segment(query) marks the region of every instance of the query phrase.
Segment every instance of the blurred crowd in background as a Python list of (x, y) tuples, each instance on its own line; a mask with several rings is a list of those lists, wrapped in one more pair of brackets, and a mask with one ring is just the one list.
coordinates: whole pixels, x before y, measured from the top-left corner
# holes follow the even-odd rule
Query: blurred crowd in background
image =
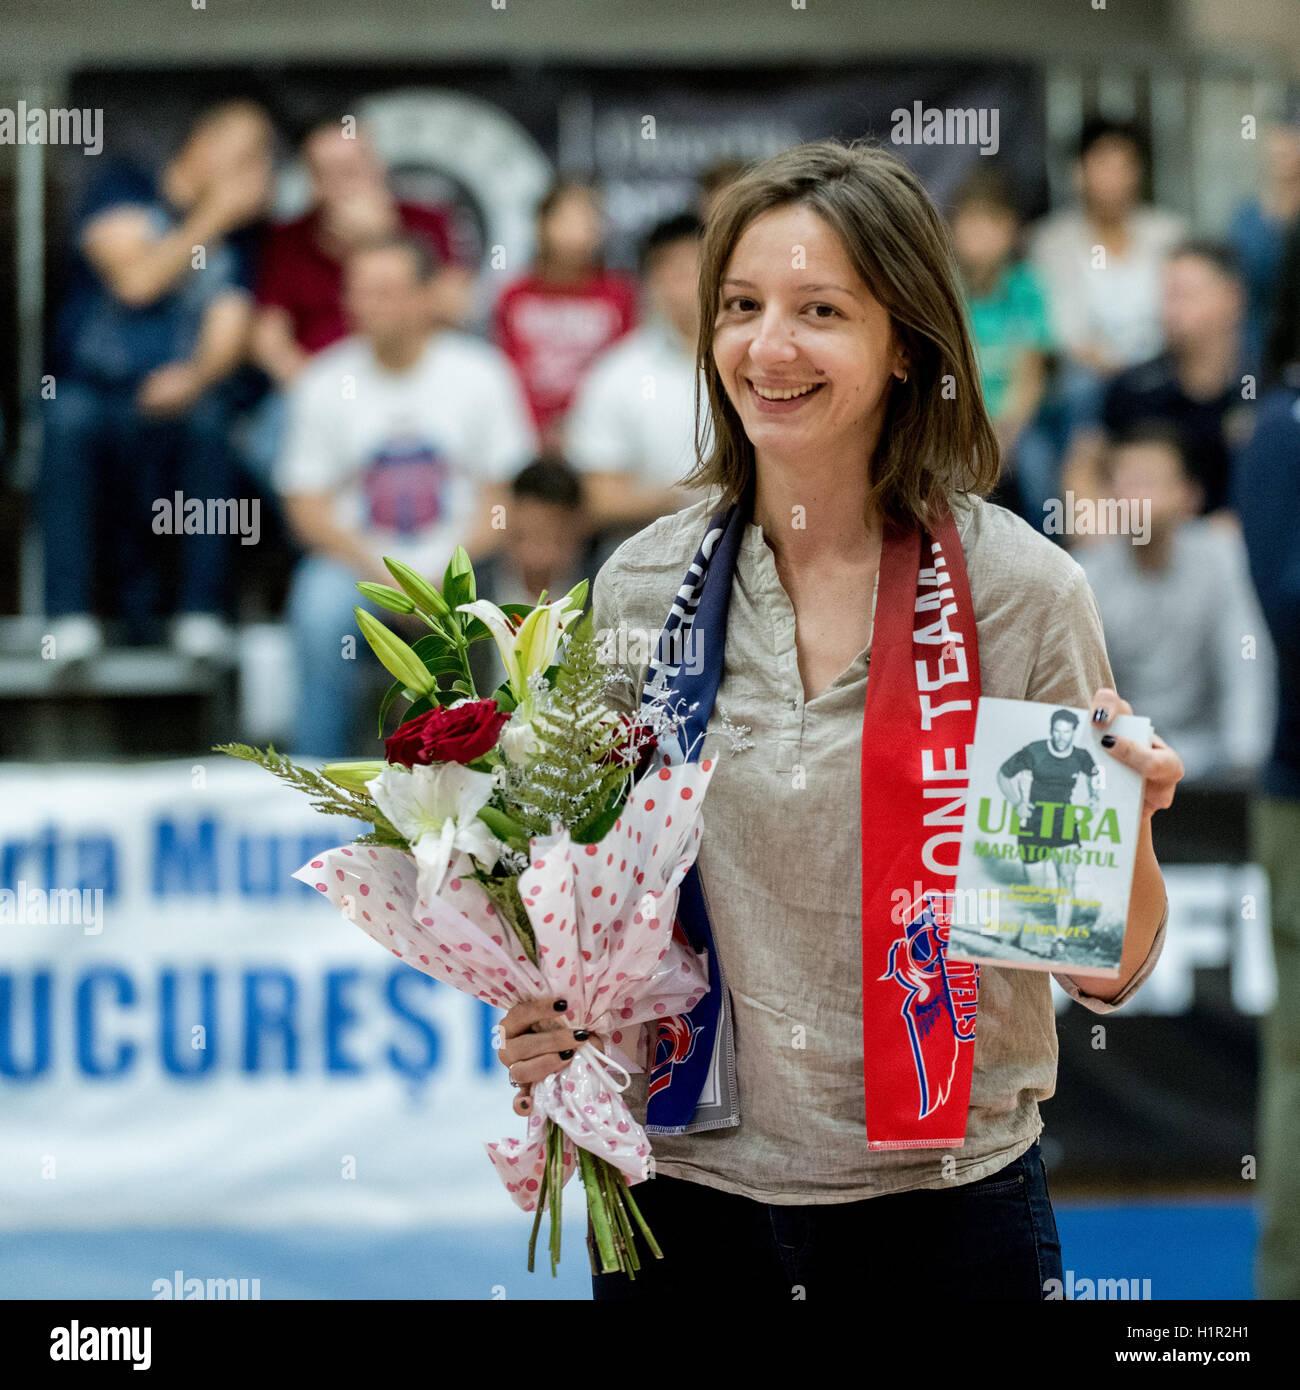
[[(702, 177), (694, 202), (655, 224), (642, 241), (635, 275), (607, 267), (601, 190), (577, 177), (559, 177), (538, 204), (531, 264), (489, 266), (500, 282), (486, 331), (469, 327), (470, 290), (481, 267), (453, 209), (399, 201), (368, 134), (343, 113), (323, 113), (295, 142), (311, 183), (311, 210), (291, 222), (271, 222), (275, 131), (259, 105), (238, 100), (205, 111), (161, 168), (112, 164), (90, 185), (72, 224), (49, 369), (58, 389), (42, 402), (44, 442), (34, 510), (42, 540), (45, 613), (62, 662), (94, 663), (109, 645), (167, 643), (188, 656), (219, 660), (246, 616), (283, 618), (291, 632), (300, 692), (289, 743), (295, 754), (335, 758), (373, 750), (358, 721), (366, 688), (363, 662), (338, 660), (361, 580), (390, 581), (380, 556), (394, 555), (437, 579), (458, 542), (474, 559), (481, 597), (529, 603), (591, 577), (622, 538), (701, 496), (679, 482), (708, 443), (707, 408), (696, 440), (699, 241), (713, 202), (745, 165), (728, 161)], [(1015, 184), (986, 160), (945, 206), (986, 396), (1005, 462), (995, 499), (1077, 555), (1098, 598), (1119, 692), (1182, 754), (1192, 779), (1252, 779), (1270, 756), (1283, 681), (1272, 790), (1300, 796), (1294, 648), (1278, 652), (1265, 619), (1299, 560), (1268, 478), (1290, 487), (1300, 454), (1300, 118), (1266, 127), (1266, 179), (1220, 241), (1142, 198), (1152, 156), (1142, 128), (1097, 117), (1077, 134), (1074, 201), (1026, 224)], [(239, 536), (199, 529), (163, 564), (157, 502), (260, 497), (260, 542), (286, 554), (283, 592), (244, 564)]]

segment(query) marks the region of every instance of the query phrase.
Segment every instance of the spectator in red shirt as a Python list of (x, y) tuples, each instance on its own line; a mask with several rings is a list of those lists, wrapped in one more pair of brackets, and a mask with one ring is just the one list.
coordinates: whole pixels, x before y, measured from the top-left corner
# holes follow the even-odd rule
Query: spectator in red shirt
[(637, 286), (633, 277), (605, 270), (600, 250), (605, 231), (603, 207), (598, 191), (584, 181), (562, 176), (553, 183), (537, 208), (537, 247), (533, 269), (504, 289), (495, 306), (492, 326), (494, 339), (517, 368), (544, 451), (560, 451), (562, 419), (588, 367), (601, 352), (637, 325)]
[(456, 271), (442, 276), (442, 297), (434, 312), (453, 328), (464, 311), (474, 275), (463, 248), (456, 245), (448, 211), (398, 201), (388, 186), (385, 169), (365, 132), (345, 127), (342, 121), (327, 121), (310, 128), (302, 144), (302, 156), (312, 183), (313, 205), (306, 215), (272, 229), (265, 244), (257, 288), (258, 312), (251, 341), (254, 359), (281, 389), (292, 383), (310, 356), (344, 337), (349, 332), (342, 308), (342, 264), (351, 250), (365, 241), (405, 230), (427, 238), (441, 263)]

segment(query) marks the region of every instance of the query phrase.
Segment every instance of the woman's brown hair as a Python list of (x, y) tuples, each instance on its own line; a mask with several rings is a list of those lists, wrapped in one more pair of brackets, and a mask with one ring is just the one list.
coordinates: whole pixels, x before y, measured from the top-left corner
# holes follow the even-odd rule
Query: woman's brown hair
[(848, 143), (829, 139), (795, 146), (750, 167), (721, 193), (704, 232), (699, 290), (700, 322), (697, 357), (707, 391), (714, 443), (705, 458), (699, 373), (696, 380), (696, 465), (682, 482), (723, 489), (723, 502), (739, 501), (754, 482), (754, 450), (722, 385), (713, 356), (712, 343), (725, 268), (743, 232), (760, 213), (791, 204), (804, 205), (820, 215), (837, 234), (859, 276), (888, 314), (908, 357), (908, 381), (892, 380), (880, 439), (871, 463), (868, 505), (902, 526), (927, 526), (953, 492), (988, 494), (998, 478), (1000, 451), (986, 411), (948, 232), (919, 179), (902, 160), (865, 138)]

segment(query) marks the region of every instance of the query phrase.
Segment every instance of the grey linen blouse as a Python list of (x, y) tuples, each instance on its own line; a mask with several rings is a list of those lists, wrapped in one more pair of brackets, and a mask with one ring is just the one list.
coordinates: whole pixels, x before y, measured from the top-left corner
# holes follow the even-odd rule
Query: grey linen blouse
[[(718, 759), (703, 806), (698, 866), (707, 890), (715, 938), (734, 1006), (739, 1126), (652, 1139), (654, 1171), (774, 1204), (836, 1203), (900, 1191), (972, 1182), (999, 1170), (1026, 1150), (1043, 1130), (1037, 1103), (1054, 1094), (1058, 1051), (1052, 995), (1046, 971), (983, 968), (966, 1141), (959, 1149), (868, 1150), (862, 1054), (860, 754), (870, 643), (827, 688), (805, 701), (797, 660), (794, 611), (760, 526), (750, 521), (740, 544), (729, 612), (723, 676), (700, 756)], [(1095, 689), (1113, 684), (1096, 603), (1079, 564), (1010, 511), (977, 498), (960, 496), (953, 503), (975, 608), (982, 694), (1087, 707)], [(716, 488), (692, 505), (652, 523), (616, 548), (592, 586), (595, 633), (625, 625), (624, 640), (612, 639), (608, 660), (632, 677), (616, 704), (637, 708), (649, 655), (718, 500)], [(1072, 999), (1099, 1014), (1120, 1007), (1149, 975), (1164, 945), (1163, 919), (1145, 962), (1115, 1001), (1095, 999), (1063, 975), (1056, 979)], [(647, 1077), (640, 1071), (624, 1095), (637, 1119), (644, 1123)], [(624, 1041), (623, 1048), (643, 1061), (649, 1029)]]

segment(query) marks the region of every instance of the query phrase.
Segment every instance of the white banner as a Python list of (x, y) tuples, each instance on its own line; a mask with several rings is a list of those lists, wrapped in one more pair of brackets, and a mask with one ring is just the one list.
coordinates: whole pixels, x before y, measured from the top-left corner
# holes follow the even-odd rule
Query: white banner
[(305, 797), (260, 769), (214, 755), (204, 762), (64, 767), (5, 765), (0, 776), (0, 1224), (9, 1229), (219, 1225), (472, 1223), (507, 1217), (513, 1209), (486, 1157), (482, 1141), (525, 1131), (490, 1039), (499, 1013), (419, 974), (383, 951), (290, 874), (322, 849), (348, 842), (365, 826), (312, 811)]
[[(313, 812), (305, 798), (260, 769), (215, 756), (201, 763), (0, 767), (0, 1229), (180, 1227), (471, 1225), (517, 1217), (482, 1148), (484, 1140), (525, 1133), (490, 1038), (499, 1014), (391, 958), (290, 873), (323, 849), (346, 843), (364, 826)], [(1165, 866), (1171, 904), (1168, 940), (1152, 978), (1123, 1012), (1179, 1015), (1189, 1010), (1197, 970), (1229, 968), (1234, 1007), (1251, 1016), (1266, 1013), (1274, 994), (1266, 881), (1257, 866)]]

